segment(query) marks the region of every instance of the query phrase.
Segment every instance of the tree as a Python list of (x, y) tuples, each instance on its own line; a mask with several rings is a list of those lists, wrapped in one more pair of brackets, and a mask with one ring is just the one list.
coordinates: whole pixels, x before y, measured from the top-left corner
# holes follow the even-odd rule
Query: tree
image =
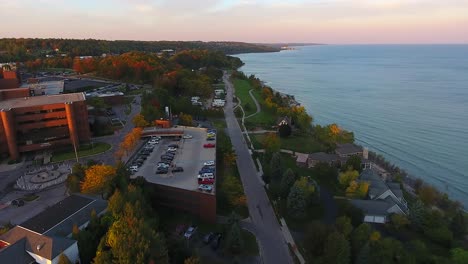
[(239, 226), (238, 223), (235, 223), (231, 225), (227, 238), (226, 243), (226, 247), (229, 252), (233, 254), (238, 254), (242, 252), (244, 244), (244, 242), (241, 235), (241, 231)]
[(461, 248), (455, 248), (451, 250), (451, 259), (453, 262), (453, 264), (464, 264), (468, 263), (468, 251), (465, 250)]
[(291, 189), (287, 198), (287, 207), (288, 211), (292, 217), (298, 219), (304, 217), (306, 209), (307, 203), (306, 195), (305, 195), (304, 191), (295, 185), (294, 185)]
[(367, 264), (371, 262), (369, 262), (370, 254), (370, 248), (369, 243), (365, 243), (361, 248), (357, 254), (355, 262), (355, 264)]
[(179, 117), (179, 121), (181, 125), (190, 126), (194, 125), (193, 124), (193, 119), (191, 115), (189, 114), (180, 113)]
[(418, 198), (411, 206), (410, 204), (409, 213), (409, 218), (410, 222), (420, 228), (423, 222), (424, 218), (425, 211), (424, 204)]
[(81, 192), (88, 194), (103, 194), (108, 188), (113, 178), (116, 174), (116, 169), (109, 165), (95, 165), (86, 169), (84, 181), (81, 184)]
[(66, 186), (71, 193), (81, 192), (80, 191), (80, 180), (77, 175), (71, 174), (67, 177)]
[(279, 126), (278, 129), (279, 136), (282, 138), (285, 138), (290, 136), (292, 131), (291, 126), (288, 124), (283, 124)]
[(415, 259), (416, 263), (431, 263), (430, 259), (431, 255), (431, 254), (428, 249), (427, 250), (426, 244), (419, 240), (413, 240), (407, 243), (407, 248), (408, 250)]
[(395, 229), (398, 230), (407, 226), (411, 223), (405, 215), (397, 214), (393, 214), (391, 217), (391, 221)]
[(291, 188), (294, 184), (296, 180), (296, 176), (293, 171), (292, 169), (288, 168), (283, 174), (281, 179), (280, 190), (280, 194), (282, 198), (287, 198), (288, 195)]
[(345, 264), (350, 263), (351, 259), (349, 242), (346, 239), (341, 233), (337, 232), (332, 232), (328, 237), (325, 244), (324, 251), (324, 263)]
[(369, 263), (379, 263), (386, 264), (395, 263), (394, 260), (399, 260), (403, 263), (406, 263), (402, 260), (405, 259), (407, 254), (406, 253), (401, 242), (392, 238), (386, 238), (370, 243), (370, 254)]
[(279, 152), (281, 147), (281, 143), (279, 138), (278, 137), (275, 133), (268, 133), (263, 141), (263, 146), (267, 154), (273, 154)]
[(72, 264), (72, 263), (67, 256), (68, 255), (66, 255), (62, 253), (61, 253), (59, 257), (58, 264)]
[(422, 202), (426, 205), (434, 205), (439, 195), (438, 191), (433, 187), (428, 185), (422, 185), (424, 186), (420, 187), (417, 193)]
[(467, 229), (467, 224), (466, 218), (463, 211), (459, 210), (452, 219), (450, 228), (454, 235), (458, 238), (462, 238), (466, 235)]
[(272, 155), (270, 162), (270, 172), (272, 181), (278, 182), (281, 180), (282, 172), (281, 156), (280, 153), (276, 152)]
[(145, 117), (140, 113), (136, 115), (135, 115), (132, 121), (135, 127), (145, 127), (149, 126), (149, 122), (145, 120)]
[(349, 217), (345, 216), (341, 216), (336, 219), (335, 228), (336, 226), (337, 231), (341, 233), (345, 238), (349, 238), (349, 236), (351, 233), (353, 229), (353, 227), (351, 223), (351, 219)]
[(372, 230), (370, 225), (366, 223), (362, 223), (355, 229), (353, 231), (351, 235), (351, 244), (353, 255), (357, 255), (361, 250), (364, 245), (369, 242), (370, 235)]
[(362, 171), (361, 162), (362, 164), (361, 157), (357, 155), (352, 155), (352, 156), (348, 158), (344, 166), (342, 167), (343, 171), (348, 170), (354, 170), (360, 172)]
[(184, 264), (201, 264), (200, 258), (195, 256), (193, 256), (184, 260)]
[(298, 187), (304, 193), (306, 200), (307, 203), (311, 201), (312, 198), (315, 191), (315, 185), (310, 181), (309, 177), (300, 177), (294, 184), (294, 186)]
[(306, 247), (307, 251), (311, 253), (314, 257), (322, 256), (324, 252), (324, 245), (329, 233), (329, 228), (324, 224), (320, 221), (313, 221), (307, 226), (304, 241), (304, 246)]
[(377, 231), (373, 231), (370, 235), (369, 240), (373, 242), (378, 241), (380, 240), (381, 236), (381, 234)]
[(339, 175), (339, 181), (340, 185), (344, 188), (347, 188), (350, 184), (351, 182), (356, 180), (359, 176), (359, 172), (355, 170), (348, 170), (344, 172), (341, 172)]

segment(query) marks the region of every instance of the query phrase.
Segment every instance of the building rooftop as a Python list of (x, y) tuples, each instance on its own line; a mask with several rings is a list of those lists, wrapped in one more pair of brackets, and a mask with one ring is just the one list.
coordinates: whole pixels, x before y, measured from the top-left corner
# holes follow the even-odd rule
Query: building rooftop
[(350, 201), (351, 203), (352, 204), (360, 209), (365, 213), (374, 215), (385, 216), (389, 214), (388, 210), (396, 204), (389, 202), (386, 200), (360, 200), (356, 199)]
[[(172, 141), (169, 139), (163, 139), (157, 144), (152, 153), (147, 159), (141, 168), (131, 177), (143, 176), (148, 182), (156, 184), (164, 185), (187, 190), (198, 191), (198, 181), (197, 177), (199, 170), (203, 167), (203, 163), (207, 161), (215, 161), (216, 157), (216, 148), (204, 148), (203, 145), (207, 143), (216, 144), (216, 141), (207, 141), (207, 129), (203, 128), (189, 127), (178, 126), (176, 130), (183, 134), (191, 135), (194, 138), (188, 139), (182, 139), (179, 141)], [(178, 167), (183, 167), (184, 172), (178, 172), (174, 173), (170, 172), (167, 174), (156, 174), (156, 165), (160, 158), (166, 151), (168, 144), (179, 144), (173, 163)], [(176, 129), (159, 129), (162, 131), (173, 131)], [(215, 194), (215, 183), (213, 187), (211, 194)], [(163, 135), (168, 132), (164, 132)]]
[[(80, 221), (74, 222), (79, 226), (90, 220), (90, 212), (94, 209), (98, 214), (100, 206), (95, 208), (95, 204), (97, 200), (79, 195), (72, 195), (45, 210), (37, 215), (19, 225), (40, 234), (41, 234), (66, 236), (72, 232), (73, 223), (69, 223), (72, 217), (82, 215), (79, 213), (87, 213), (85, 222)], [(69, 230), (62, 230), (65, 228)], [(74, 218), (72, 219), (79, 220)]]
[[(0, 236), (0, 240), (7, 242), (10, 245), (0, 251), (0, 259), (3, 264), (4, 258), (10, 258), (14, 255), (24, 257), (23, 253), (18, 251), (22, 248), (24, 250), (32, 253), (47, 259), (52, 260), (76, 242), (77, 241), (64, 238), (54, 237), (54, 238), (42, 235), (20, 226), (17, 226), (6, 233)], [(13, 247), (14, 252), (9, 252), (12, 245)], [(2, 256), (4, 251), (10, 253)], [(20, 246), (16, 244), (20, 242)], [(16, 260), (14, 263), (18, 263)]]
[(322, 162), (334, 162), (340, 160), (340, 158), (338, 155), (334, 154), (330, 154), (323, 152), (315, 152), (317, 153), (313, 153), (309, 154), (308, 158), (312, 160), (314, 160)]
[(335, 152), (340, 155), (349, 155), (361, 152), (363, 151), (362, 147), (356, 145), (352, 143), (344, 143), (346, 144), (341, 144), (337, 145)]
[(70, 102), (85, 101), (85, 97), (83, 93), (72, 93), (70, 94), (47, 95), (41, 96), (37, 96), (20, 98), (16, 98), (3, 101), (0, 102), (0, 109), (6, 109), (4, 110), (15, 108), (38, 106), (52, 104), (63, 103)]

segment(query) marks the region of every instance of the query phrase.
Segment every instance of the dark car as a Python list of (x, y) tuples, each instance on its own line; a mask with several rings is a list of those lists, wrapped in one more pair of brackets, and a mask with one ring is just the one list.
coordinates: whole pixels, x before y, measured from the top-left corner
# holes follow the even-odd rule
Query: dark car
[(184, 171), (182, 167), (176, 167), (172, 169), (172, 172), (183, 172)]
[(138, 155), (141, 156), (143, 157), (144, 155), (146, 157), (150, 155), (150, 153), (142, 152)]
[(199, 174), (210, 173), (214, 173), (214, 170), (208, 169), (203, 169), (199, 171)]
[(177, 155), (173, 152), (168, 151), (163, 155), (173, 156)]
[(168, 173), (168, 169), (166, 168), (159, 168), (156, 170), (156, 174), (164, 174)]
[(212, 241), (215, 236), (216, 235), (212, 232), (211, 232), (207, 234), (203, 237), (203, 241), (205, 244), (209, 244)]
[(172, 159), (169, 159), (166, 158), (159, 160), (164, 163), (171, 164), (172, 163)]
[(206, 165), (201, 168), (202, 169), (210, 169), (214, 170), (216, 166), (213, 165), (213, 166)]
[(176, 148), (180, 147), (176, 144), (172, 144), (168, 145), (168, 147)]
[(214, 137), (210, 137), (210, 138), (205, 139), (208, 141), (213, 141), (216, 139)]
[(219, 247), (221, 242), (222, 236), (222, 234), (220, 233), (216, 233), (211, 243), (211, 247), (213, 250), (217, 250)]
[(159, 158), (163, 159), (172, 160), (175, 158), (172, 156), (166, 155), (163, 155)]

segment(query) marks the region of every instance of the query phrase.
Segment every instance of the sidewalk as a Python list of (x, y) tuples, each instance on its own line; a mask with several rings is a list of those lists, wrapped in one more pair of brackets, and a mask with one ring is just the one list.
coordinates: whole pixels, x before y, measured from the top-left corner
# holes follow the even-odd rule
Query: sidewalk
[(281, 226), (281, 230), (283, 234), (284, 238), (288, 244), (290, 244), (291, 247), (293, 252), (296, 256), (301, 264), (305, 264), (305, 260), (301, 253), (299, 251), (296, 244), (295, 243), (293, 238), (285, 221), (282, 217), (280, 220)]

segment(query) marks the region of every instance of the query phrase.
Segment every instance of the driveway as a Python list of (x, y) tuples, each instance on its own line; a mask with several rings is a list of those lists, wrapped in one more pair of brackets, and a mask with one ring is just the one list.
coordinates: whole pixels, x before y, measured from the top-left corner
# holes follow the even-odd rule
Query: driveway
[(234, 114), (232, 101), (233, 95), (233, 88), (231, 83), (227, 74), (225, 72), (223, 79), (227, 89), (226, 104), (224, 109), (228, 132), (235, 150), (237, 157), (236, 161), (246, 196), (253, 231), (258, 239), (263, 263), (293, 263), (288, 247), (282, 234), (281, 229), (265, 191), (257, 176), (257, 171), (243, 136), (242, 132)]

